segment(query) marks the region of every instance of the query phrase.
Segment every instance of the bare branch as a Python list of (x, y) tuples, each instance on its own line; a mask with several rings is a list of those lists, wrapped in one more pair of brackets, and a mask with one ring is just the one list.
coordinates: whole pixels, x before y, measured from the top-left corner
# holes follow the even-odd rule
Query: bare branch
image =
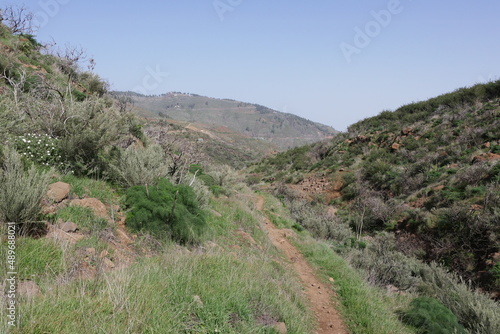
[(2, 23), (6, 25), (10, 29), (13, 34), (32, 34), (36, 31), (38, 27), (34, 23), (34, 15), (28, 8), (24, 6), (19, 6), (9, 5), (1, 10), (0, 16)]

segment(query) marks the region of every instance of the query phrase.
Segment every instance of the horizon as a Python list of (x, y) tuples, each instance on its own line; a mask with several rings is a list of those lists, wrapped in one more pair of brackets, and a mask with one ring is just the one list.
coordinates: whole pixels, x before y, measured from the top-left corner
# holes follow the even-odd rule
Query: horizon
[(59, 48), (68, 44), (85, 49), (89, 58), (96, 59), (95, 73), (110, 83), (112, 91), (135, 91), (157, 96), (173, 90), (222, 99), (226, 98), (264, 105), (275, 110), (292, 114), (345, 131), (349, 125), (365, 118), (374, 116), (385, 110), (394, 110), (403, 105), (426, 99), (479, 83), (497, 80), (500, 72), (497, 60), (500, 53), (499, 35), (500, 24), (495, 17), (500, 8), (500, 3), (472, 3), (468, 1), (431, 3), (406, 0), (389, 0), (364, 3), (320, 1), (314, 4), (279, 1), (268, 4), (238, 0), (197, 0), (179, 3), (170, 1), (154, 2), (109, 1), (105, 3), (94, 1), (82, 3), (71, 0), (27, 0), (23, 4), (33, 12), (40, 27), (34, 36), (42, 43), (54, 40)]

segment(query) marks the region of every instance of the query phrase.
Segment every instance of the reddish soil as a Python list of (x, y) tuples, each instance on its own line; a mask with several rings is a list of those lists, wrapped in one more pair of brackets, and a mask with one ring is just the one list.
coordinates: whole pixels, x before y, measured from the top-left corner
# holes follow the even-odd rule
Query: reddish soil
[[(293, 235), (293, 231), (289, 230), (281, 230), (275, 227), (266, 216), (264, 227), (273, 245), (282, 251), (291, 262), (292, 267), (299, 277), (303, 284), (304, 292), (315, 315), (318, 323), (315, 334), (348, 334), (346, 327), (341, 317), (334, 304), (335, 294), (333, 290), (328, 285), (323, 283), (316, 275), (314, 270), (295, 246), (293, 246), (287, 238)], [(263, 197), (258, 197), (257, 202), (257, 209), (262, 212), (264, 201)]]

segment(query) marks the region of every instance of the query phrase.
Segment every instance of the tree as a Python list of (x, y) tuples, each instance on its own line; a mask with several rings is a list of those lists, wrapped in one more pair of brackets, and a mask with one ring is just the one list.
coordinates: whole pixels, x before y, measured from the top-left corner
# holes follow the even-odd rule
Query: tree
[(34, 15), (28, 8), (24, 6), (19, 6), (9, 5), (0, 11), (0, 22), (6, 25), (10, 29), (13, 34), (25, 34), (30, 35), (34, 33), (38, 28), (34, 23)]

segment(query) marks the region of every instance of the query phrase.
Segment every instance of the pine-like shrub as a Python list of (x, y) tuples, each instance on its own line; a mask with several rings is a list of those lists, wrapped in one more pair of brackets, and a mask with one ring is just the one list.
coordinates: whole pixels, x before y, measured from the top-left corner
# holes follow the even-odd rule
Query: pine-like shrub
[(403, 317), (403, 321), (408, 324), (417, 328), (418, 333), (427, 334), (465, 334), (467, 333), (463, 327), (458, 323), (457, 318), (451, 311), (434, 298), (426, 297), (419, 297), (410, 302), (410, 309), (405, 312)]
[(156, 185), (150, 186), (135, 186), (127, 189), (125, 203), (129, 210), (126, 220), (126, 224), (131, 230), (148, 232), (159, 237), (168, 237), (175, 241), (182, 243), (194, 243), (198, 241), (204, 230), (206, 223), (204, 213), (199, 207), (194, 191), (189, 186), (183, 185), (173, 185), (168, 179), (161, 179)]

